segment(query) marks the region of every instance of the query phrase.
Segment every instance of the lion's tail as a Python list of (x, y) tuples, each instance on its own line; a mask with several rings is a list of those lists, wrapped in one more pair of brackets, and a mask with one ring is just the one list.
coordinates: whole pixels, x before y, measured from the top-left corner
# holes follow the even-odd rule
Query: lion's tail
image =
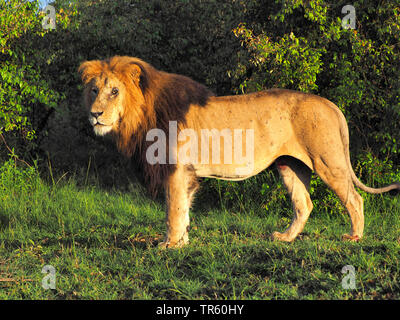
[(378, 194), (387, 192), (391, 191), (396, 194), (400, 194), (400, 182), (394, 182), (389, 185), (379, 188), (372, 188), (367, 186), (360, 181), (355, 174), (351, 164), (350, 158), (349, 145), (349, 132), (346, 120), (343, 114), (338, 109), (339, 118), (341, 123), (340, 127), (341, 133), (346, 159), (351, 175), (352, 180), (355, 186), (366, 192), (373, 194)]
[(351, 169), (351, 173), (353, 182), (357, 187), (366, 192), (374, 194), (378, 194), (387, 192), (392, 191), (396, 194), (400, 194), (400, 182), (394, 182), (384, 187), (378, 188), (372, 188), (365, 185), (357, 178), (352, 168)]

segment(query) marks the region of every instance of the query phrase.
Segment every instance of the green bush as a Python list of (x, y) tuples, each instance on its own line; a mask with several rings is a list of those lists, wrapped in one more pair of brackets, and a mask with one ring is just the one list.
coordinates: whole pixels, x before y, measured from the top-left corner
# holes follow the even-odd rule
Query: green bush
[(21, 141), (16, 146), (18, 150), (25, 154), (36, 146), (34, 139), (45, 131), (46, 120), (61, 98), (61, 94), (51, 88), (50, 84), (42, 73), (39, 67), (28, 62), (26, 58), (35, 53), (33, 37), (44, 37), (47, 31), (41, 27), (43, 16), (38, 10), (39, 6), (38, 1), (7, 0), (0, 0), (0, 122), (0, 134), (6, 133), (11, 134)]

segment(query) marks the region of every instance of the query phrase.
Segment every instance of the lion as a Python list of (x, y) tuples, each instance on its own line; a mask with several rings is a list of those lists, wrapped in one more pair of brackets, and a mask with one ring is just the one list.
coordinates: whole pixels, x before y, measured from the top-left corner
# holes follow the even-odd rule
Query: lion
[[(189, 211), (194, 196), (199, 186), (199, 179), (205, 177), (229, 180), (244, 180), (275, 164), (291, 198), (294, 216), (291, 225), (283, 232), (274, 232), (271, 239), (291, 242), (301, 233), (313, 207), (309, 192), (310, 178), (313, 170), (335, 192), (347, 210), (351, 221), (351, 231), (342, 238), (354, 241), (360, 240), (363, 236), (364, 223), (363, 200), (355, 187), (370, 193), (381, 193), (393, 190), (400, 192), (400, 182), (395, 182), (383, 188), (370, 188), (358, 180), (350, 163), (348, 127), (344, 116), (335, 104), (324, 98), (315, 95), (284, 89), (272, 89), (261, 92), (232, 96), (216, 96), (204, 86), (185, 76), (160, 71), (138, 58), (123, 56), (115, 56), (105, 60), (84, 61), (79, 68), (84, 86), (84, 100), (89, 112), (89, 120), (97, 136), (112, 136), (120, 153), (132, 159), (141, 173), (142, 179), (152, 195), (156, 195), (160, 188), (164, 188), (167, 208), (166, 219), (167, 230), (164, 241), (159, 244), (165, 248), (181, 247), (189, 242)], [(186, 142), (191, 137), (204, 137), (204, 132), (212, 133), (201, 140), (201, 154), (195, 150), (200, 145)], [(243, 158), (243, 147), (248, 147), (251, 157)], [(191, 156), (177, 158), (177, 154), (184, 155), (193, 150)], [(218, 161), (222, 153), (230, 161)], [(236, 150), (232, 150), (232, 131)], [(156, 153), (154, 146), (157, 142), (159, 147)], [(246, 131), (246, 142), (241, 136)], [(149, 157), (150, 147), (155, 152)], [(225, 139), (223, 144), (218, 143), (221, 138)], [(232, 159), (232, 153), (239, 156)], [(217, 144), (217, 150), (211, 150)]]

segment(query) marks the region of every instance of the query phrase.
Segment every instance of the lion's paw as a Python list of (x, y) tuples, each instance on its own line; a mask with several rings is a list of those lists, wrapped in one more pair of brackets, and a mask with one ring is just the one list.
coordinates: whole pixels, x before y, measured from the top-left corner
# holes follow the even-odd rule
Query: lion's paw
[(345, 234), (342, 236), (342, 238), (344, 241), (359, 242), (361, 239), (362, 238), (357, 235), (353, 235)]
[(170, 244), (166, 241), (161, 241), (163, 242), (158, 243), (158, 248), (162, 249), (166, 249), (168, 248), (168, 244)]
[(294, 240), (294, 239), (289, 238), (287, 235), (288, 234), (277, 232), (273, 232), (272, 236), (271, 237), (272, 240), (274, 241), (278, 240), (279, 241), (290, 242)]
[(165, 249), (170, 248), (174, 249), (175, 248), (181, 248), (189, 243), (189, 240), (187, 239), (184, 240), (182, 239), (178, 241), (171, 241), (168, 239), (166, 239), (158, 244), (158, 247), (161, 249)]

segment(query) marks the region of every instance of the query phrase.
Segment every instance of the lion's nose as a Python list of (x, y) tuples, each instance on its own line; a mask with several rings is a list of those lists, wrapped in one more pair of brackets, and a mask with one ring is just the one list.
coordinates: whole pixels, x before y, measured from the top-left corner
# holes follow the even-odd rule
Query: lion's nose
[(103, 114), (103, 112), (92, 112), (90, 113), (94, 118), (98, 119), (97, 118)]

